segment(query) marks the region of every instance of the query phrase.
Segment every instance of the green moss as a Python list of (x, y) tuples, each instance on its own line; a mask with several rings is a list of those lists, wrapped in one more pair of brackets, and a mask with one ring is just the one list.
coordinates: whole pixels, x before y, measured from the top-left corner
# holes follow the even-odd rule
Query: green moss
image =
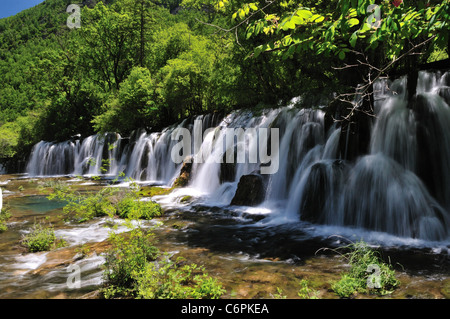
[(166, 195), (170, 193), (174, 190), (175, 187), (170, 188), (166, 188), (160, 187), (150, 186), (152, 187), (142, 187), (139, 192), (140, 195), (146, 197), (150, 197), (162, 195)]
[(441, 292), (446, 299), (450, 299), (450, 280), (447, 280), (444, 285), (444, 286), (441, 290)]
[(183, 197), (182, 197), (180, 201), (181, 202), (183, 203), (188, 202), (192, 199), (192, 196), (188, 195), (187, 195)]

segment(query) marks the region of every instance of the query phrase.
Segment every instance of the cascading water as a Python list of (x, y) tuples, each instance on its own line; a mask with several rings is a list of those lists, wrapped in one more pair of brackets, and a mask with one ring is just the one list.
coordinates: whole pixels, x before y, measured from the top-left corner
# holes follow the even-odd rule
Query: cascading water
[(60, 175), (67, 174), (73, 171), (74, 167), (74, 162), (79, 146), (79, 141), (71, 142), (73, 141), (68, 141), (56, 143), (41, 141), (33, 147), (31, 158), (27, 166), (27, 173), (32, 176), (53, 175)]
[[(342, 160), (339, 146), (341, 130), (338, 125), (325, 126), (325, 113), (319, 109), (298, 109), (291, 106), (264, 112), (258, 116), (248, 111), (236, 111), (222, 118), (215, 114), (197, 116), (159, 132), (136, 131), (130, 138), (123, 138), (116, 134), (90, 136), (81, 141), (71, 141), (60, 143), (40, 142), (34, 147), (26, 171), (31, 175), (86, 174), (108, 174), (117, 176), (119, 172), (138, 180), (152, 181), (170, 185), (177, 176), (182, 164), (172, 161), (171, 151), (179, 141), (171, 138), (174, 130), (181, 128), (202, 136), (201, 142), (191, 140), (192, 155), (202, 159), (193, 163), (189, 187), (203, 194), (202, 201), (228, 206), (235, 195), (241, 177), (248, 174), (259, 174), (262, 164), (251, 160), (251, 154), (263, 147), (265, 152), (278, 156), (278, 169), (274, 174), (263, 175), (265, 192), (262, 207), (277, 207), (269, 214), (285, 220), (301, 220), (309, 223), (361, 228), (388, 233), (397, 236), (439, 241), (448, 239), (450, 227), (450, 140), (449, 73), (441, 74), (420, 72), (416, 97), (412, 103), (408, 103), (405, 77), (394, 81), (382, 80), (375, 84), (375, 119), (373, 124), (369, 152), (352, 163)], [(279, 128), (279, 147), (277, 152), (253, 133), (265, 128)], [(235, 136), (227, 137), (227, 129), (242, 129), (245, 138), (241, 140)], [(224, 160), (229, 150), (234, 150), (234, 162), (230, 163)], [(245, 161), (237, 161), (239, 148), (245, 150)], [(101, 166), (105, 159), (110, 164), (106, 172), (102, 171)]]
[(429, 240), (443, 240), (448, 238), (450, 226), (448, 203), (450, 196), (450, 188), (448, 183), (450, 139), (450, 108), (436, 92), (443, 87), (436, 88), (437, 84), (443, 85), (438, 76), (430, 81), (430, 73), (421, 72), (419, 78), (418, 90), (414, 105), (408, 105), (405, 94), (405, 79), (401, 79), (391, 84), (389, 90), (380, 90), (375, 98), (383, 101), (377, 105), (378, 114), (371, 134), (370, 153), (358, 159), (352, 167), (337, 160), (316, 160), (309, 164), (299, 166), (289, 197), (286, 214), (298, 213), (302, 219), (318, 223), (330, 225), (350, 226), (389, 233), (399, 236), (418, 238)]

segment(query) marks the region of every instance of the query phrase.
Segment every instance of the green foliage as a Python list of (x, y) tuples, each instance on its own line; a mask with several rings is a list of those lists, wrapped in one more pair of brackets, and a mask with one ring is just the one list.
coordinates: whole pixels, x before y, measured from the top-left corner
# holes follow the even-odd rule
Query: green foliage
[(16, 122), (10, 122), (5, 124), (0, 127), (0, 158), (12, 157), (15, 155), (18, 142), (19, 130), (20, 130)]
[(37, 223), (35, 222), (28, 233), (23, 236), (21, 240), (21, 244), (27, 248), (29, 252), (34, 252), (47, 251), (56, 248), (63, 247), (66, 241), (56, 238), (53, 228), (51, 226), (47, 226), (43, 223)]
[(283, 290), (281, 288), (277, 287), (276, 290), (277, 288), (277, 293), (273, 294), (273, 298), (276, 299), (286, 299), (287, 297), (288, 296), (284, 295)]
[(372, 249), (365, 242), (361, 241), (342, 248), (350, 251), (342, 255), (351, 267), (348, 273), (342, 275), (341, 279), (332, 285), (332, 289), (341, 297), (350, 297), (357, 293), (372, 293), (382, 295), (389, 294), (399, 285), (399, 281), (395, 278), (395, 272), (390, 265), (382, 261), (378, 252)]
[(86, 193), (82, 193), (69, 188), (63, 188), (61, 189), (55, 189), (48, 197), (49, 200), (57, 200), (66, 201), (67, 205), (63, 207), (63, 212), (68, 216), (74, 218), (81, 223), (96, 217), (113, 216), (116, 211), (111, 199), (111, 192), (108, 188), (104, 188), (97, 192)]
[(102, 132), (113, 131), (120, 131), (124, 133), (131, 133), (135, 128), (152, 126), (158, 123), (158, 108), (154, 101), (154, 82), (147, 68), (138, 67), (134, 67), (126, 80), (121, 83), (117, 96), (113, 95), (104, 107), (105, 112), (96, 117), (93, 121), (95, 129)]
[(300, 289), (298, 292), (298, 296), (303, 299), (318, 299), (318, 292), (313, 289), (310, 288), (308, 280), (304, 279), (303, 278), (300, 282)]
[(217, 281), (206, 273), (204, 268), (194, 264), (182, 264), (180, 258), (175, 262), (162, 255), (154, 245), (154, 233), (140, 228), (134, 228), (127, 236), (113, 234), (109, 235), (113, 247), (106, 253), (104, 268), (105, 285), (101, 290), (105, 298), (117, 298), (121, 297), (157, 299), (206, 298), (215, 299), (220, 297), (225, 291)]
[(7, 222), (11, 217), (10, 208), (6, 205), (2, 207), (2, 208), (0, 211), (0, 233), (5, 231), (9, 228), (7, 226)]
[(158, 251), (153, 244), (154, 237), (153, 233), (148, 232), (141, 228), (135, 228), (126, 236), (118, 235), (111, 233), (109, 238), (112, 244), (112, 248), (106, 252), (105, 257), (104, 270), (104, 277), (106, 286), (102, 289), (103, 295), (107, 298), (120, 297), (133, 297), (135, 294), (135, 288), (136, 282), (135, 277), (135, 273), (145, 268), (147, 263), (156, 259)]
[(148, 220), (162, 215), (161, 206), (157, 203), (153, 201), (149, 200), (141, 200), (136, 197), (134, 193), (128, 193), (124, 198), (120, 200), (117, 206), (117, 212), (118, 216), (122, 218), (135, 219), (144, 219)]
[[(241, 24), (246, 23), (246, 38), (263, 39), (259, 45), (255, 45), (250, 57), (256, 58), (264, 52), (272, 52), (284, 59), (295, 58), (298, 53), (304, 54), (308, 52), (333, 60), (333, 65), (354, 64), (362, 57), (368, 62), (359, 65), (363, 70), (371, 65), (373, 69), (383, 73), (407, 60), (416, 58), (409, 53), (421, 53), (421, 59), (425, 62), (430, 52), (427, 48), (448, 49), (448, 25), (450, 17), (450, 1), (406, 1), (398, 6), (387, 0), (375, 2), (374, 0), (333, 0), (325, 7), (323, 2), (304, 1), (300, 4), (289, 3), (280, 6), (261, 3), (245, 3), (232, 15), (232, 19)], [(260, 9), (270, 5), (270, 11)]]
[(152, 200), (143, 200), (138, 186), (132, 183), (130, 189), (125, 189), (113, 187), (104, 187), (97, 191), (91, 191), (81, 192), (63, 183), (51, 183), (48, 185), (53, 187), (51, 192), (47, 198), (51, 200), (58, 200), (67, 202), (63, 209), (64, 214), (68, 217), (76, 220), (81, 223), (97, 217), (109, 216), (110, 217), (118, 216), (125, 219), (151, 219), (162, 215), (162, 210), (160, 205)]
[(175, 262), (167, 258), (153, 263), (148, 263), (144, 269), (137, 273), (137, 297), (147, 299), (217, 299), (224, 294), (225, 291), (220, 283), (216, 279), (211, 277), (205, 272), (205, 268), (201, 267), (196, 264), (183, 264), (181, 258)]
[(363, 293), (366, 291), (364, 285), (361, 280), (358, 279), (353, 277), (348, 274), (344, 274), (339, 281), (333, 284), (332, 286), (332, 290), (339, 296), (345, 298), (351, 297), (357, 293)]

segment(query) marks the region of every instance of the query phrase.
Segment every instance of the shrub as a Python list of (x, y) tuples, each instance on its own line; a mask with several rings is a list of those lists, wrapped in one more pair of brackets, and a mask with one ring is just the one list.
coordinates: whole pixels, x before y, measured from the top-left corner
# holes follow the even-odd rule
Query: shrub
[(119, 188), (104, 188), (95, 192), (87, 192), (83, 193), (76, 191), (71, 188), (55, 188), (53, 193), (48, 196), (49, 199), (56, 199), (66, 201), (67, 205), (62, 209), (67, 216), (72, 216), (80, 222), (84, 222), (92, 219), (96, 217), (108, 216), (112, 217), (116, 215), (122, 218), (135, 219), (151, 219), (162, 215), (161, 207), (157, 202), (141, 200), (142, 196), (139, 192), (138, 188), (132, 185), (131, 189), (124, 190)]
[(167, 258), (165, 260), (147, 264), (145, 268), (140, 272), (136, 274), (137, 284), (137, 294), (139, 298), (152, 299), (217, 299), (224, 294), (225, 291), (220, 283), (215, 279), (211, 277), (205, 272), (205, 268), (193, 263), (182, 265), (182, 258), (175, 262)]
[(217, 281), (206, 273), (204, 268), (194, 264), (182, 265), (179, 258), (176, 263), (162, 255), (154, 245), (154, 234), (140, 228), (135, 228), (126, 236), (111, 234), (112, 247), (106, 254), (104, 266), (105, 286), (100, 290), (105, 298), (116, 298), (120, 297), (131, 298), (173, 299), (182, 298), (219, 298), (225, 291)]
[(61, 247), (65, 245), (64, 241), (56, 238), (53, 228), (45, 225), (41, 223), (34, 223), (29, 233), (26, 234), (22, 237), (21, 244), (27, 248), (29, 252), (34, 252), (47, 251), (56, 248)]
[(139, 199), (132, 195), (128, 195), (123, 198), (119, 202), (117, 206), (117, 212), (118, 216), (122, 218), (137, 219), (144, 219), (148, 220), (157, 217), (161, 216), (162, 213), (161, 206), (157, 203), (153, 201), (144, 201)]
[(318, 291), (315, 290), (309, 287), (309, 283), (308, 280), (304, 279), (300, 281), (300, 289), (297, 294), (298, 294), (299, 297), (303, 299), (318, 299), (318, 295), (319, 295)]
[(3, 207), (0, 211), (0, 233), (5, 231), (8, 229), (7, 224), (8, 219), (11, 218), (12, 215), (10, 214), (9, 209), (8, 207)]
[(147, 262), (155, 260), (157, 256), (158, 252), (157, 248), (153, 245), (153, 240), (154, 236), (151, 232), (147, 232), (139, 227), (131, 231), (127, 237), (111, 233), (110, 240), (112, 244), (112, 248), (106, 252), (105, 258), (105, 262), (103, 266), (105, 270), (104, 276), (106, 287), (102, 289), (103, 294), (106, 298), (121, 297), (135, 297), (135, 288), (136, 282), (134, 274), (145, 268)]
[(382, 261), (378, 252), (372, 249), (365, 242), (361, 241), (345, 247), (350, 249), (350, 251), (342, 255), (347, 261), (351, 267), (348, 273), (342, 275), (341, 279), (332, 285), (332, 289), (341, 297), (350, 297), (358, 293), (373, 293), (381, 295), (389, 294), (399, 285), (399, 281), (395, 277), (395, 272), (390, 265)]

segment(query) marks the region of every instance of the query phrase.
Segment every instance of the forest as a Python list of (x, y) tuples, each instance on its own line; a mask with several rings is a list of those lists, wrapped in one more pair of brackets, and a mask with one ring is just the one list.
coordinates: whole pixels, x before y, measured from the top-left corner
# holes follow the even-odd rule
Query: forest
[(370, 87), (375, 80), (386, 75), (399, 75), (417, 72), (424, 65), (448, 61), (449, 39), (448, 34), (449, 2), (429, 0), (401, 1), (338, 0), (328, 1), (261, 1), (253, 2), (226, 0), (115, 0), (106, 1), (84, 0), (81, 6), (79, 28), (68, 28), (71, 12), (66, 12), (71, 0), (46, 0), (41, 4), (0, 21), (0, 157), (2, 164), (10, 170), (20, 170), (33, 145), (41, 140), (56, 141), (66, 140), (77, 134), (84, 136), (100, 132), (118, 132), (125, 135), (140, 127), (154, 132), (192, 115), (219, 112), (224, 113), (243, 108), (258, 109), (282, 106), (294, 97), (302, 96), (302, 103), (320, 105), (336, 120), (342, 120), (344, 125), (353, 117), (368, 112), (354, 112), (346, 103), (354, 97), (356, 86), (363, 85), (359, 94), (370, 98)]

